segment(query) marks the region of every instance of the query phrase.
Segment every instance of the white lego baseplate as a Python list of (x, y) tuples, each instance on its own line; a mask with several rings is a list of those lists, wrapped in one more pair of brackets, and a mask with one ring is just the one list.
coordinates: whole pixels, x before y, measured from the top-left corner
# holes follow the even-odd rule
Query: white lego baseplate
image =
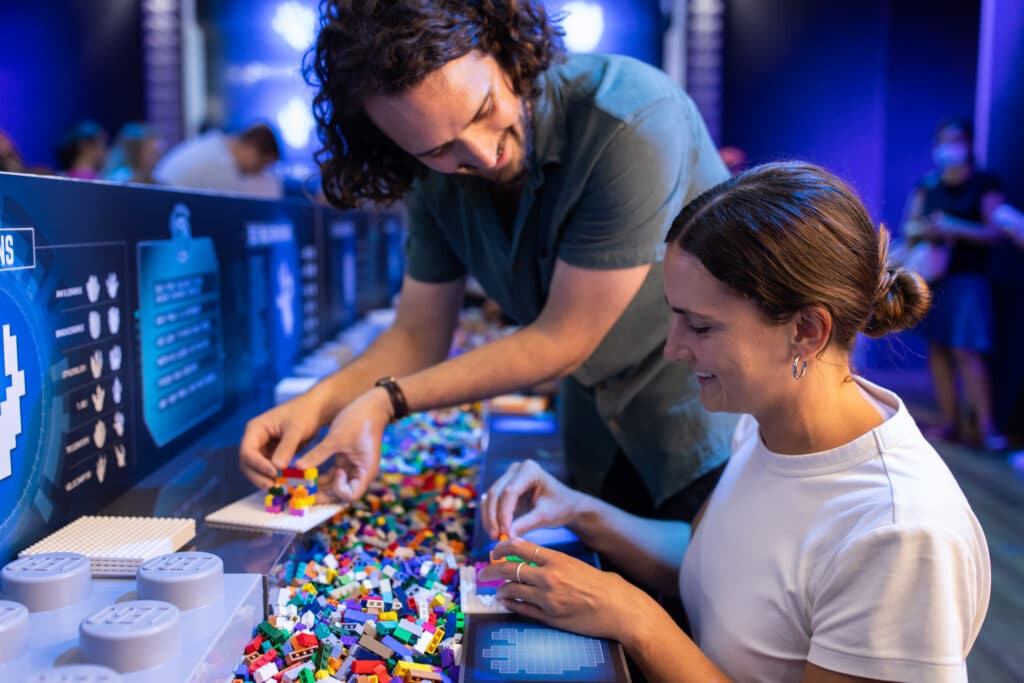
[(206, 516), (206, 522), (212, 524), (264, 530), (297, 533), (305, 533), (329, 519), (344, 508), (339, 504), (317, 504), (306, 509), (306, 514), (302, 516), (291, 515), (286, 511), (282, 513), (271, 513), (266, 511), (264, 503), (267, 493), (258, 491)]
[(19, 557), (54, 552), (70, 552), (82, 554), (90, 559), (92, 575), (98, 577), (134, 577), (140, 564), (149, 559), (179, 550), (195, 537), (195, 520), (186, 518), (117, 517), (111, 516), (83, 516), (19, 553)]
[(461, 611), (466, 614), (498, 614), (511, 612), (500, 603), (494, 595), (481, 595), (477, 593), (476, 580), (476, 570), (474, 566), (461, 566), (459, 570), (460, 578), (459, 586)]

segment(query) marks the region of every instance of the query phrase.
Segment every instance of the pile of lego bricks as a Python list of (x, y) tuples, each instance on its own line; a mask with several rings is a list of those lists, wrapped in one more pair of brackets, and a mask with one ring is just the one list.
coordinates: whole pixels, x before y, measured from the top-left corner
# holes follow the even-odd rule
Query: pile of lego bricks
[(270, 617), (257, 626), (234, 673), (236, 681), (383, 683), (458, 680), (463, 622), (458, 599), (459, 566), (464, 565), (474, 520), (477, 477), (483, 431), (478, 406), (411, 416), (388, 429), (384, 443), (380, 478), (361, 502), (310, 533), (308, 547), (291, 558), (269, 579), (279, 587), (271, 591)]

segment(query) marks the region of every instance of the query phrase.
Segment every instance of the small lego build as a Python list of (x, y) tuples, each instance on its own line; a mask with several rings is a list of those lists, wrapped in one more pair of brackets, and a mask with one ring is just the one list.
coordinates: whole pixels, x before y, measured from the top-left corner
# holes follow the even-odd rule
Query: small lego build
[(274, 485), (269, 490), (265, 498), (265, 510), (270, 513), (279, 514), (285, 511), (294, 516), (304, 516), (306, 512), (315, 502), (315, 496), (317, 489), (318, 469), (314, 467), (301, 470), (294, 468), (287, 468), (278, 472)]

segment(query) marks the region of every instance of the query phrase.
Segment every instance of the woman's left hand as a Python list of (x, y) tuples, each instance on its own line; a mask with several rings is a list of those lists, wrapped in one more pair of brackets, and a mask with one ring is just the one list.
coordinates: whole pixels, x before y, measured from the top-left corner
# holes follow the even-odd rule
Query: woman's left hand
[(643, 590), (629, 583), (617, 574), (603, 571), (570, 556), (522, 539), (512, 539), (498, 544), (491, 553), (493, 557), (515, 556), (537, 563), (536, 567), (513, 561), (498, 562), (482, 569), (480, 578), (486, 580), (505, 579), (510, 582), (497, 588), (497, 598), (510, 610), (567, 631), (620, 641), (626, 640), (624, 630), (635, 624), (637, 614), (656, 604)]

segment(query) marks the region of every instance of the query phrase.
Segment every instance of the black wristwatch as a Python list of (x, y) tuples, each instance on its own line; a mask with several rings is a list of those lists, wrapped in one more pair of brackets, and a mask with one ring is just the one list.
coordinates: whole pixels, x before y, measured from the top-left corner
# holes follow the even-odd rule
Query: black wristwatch
[(397, 421), (409, 415), (409, 408), (405, 397), (394, 376), (389, 376), (378, 379), (375, 383), (374, 387), (382, 387), (387, 391), (392, 407), (392, 421)]

